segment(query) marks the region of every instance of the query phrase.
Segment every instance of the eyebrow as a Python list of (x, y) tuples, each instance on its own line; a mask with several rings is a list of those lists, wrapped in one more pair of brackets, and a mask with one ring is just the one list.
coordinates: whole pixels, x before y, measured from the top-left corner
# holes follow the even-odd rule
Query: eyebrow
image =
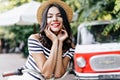
[[(48, 15), (54, 15), (52, 13), (48, 13)], [(61, 16), (61, 13), (57, 13), (58, 16), (60, 14)]]

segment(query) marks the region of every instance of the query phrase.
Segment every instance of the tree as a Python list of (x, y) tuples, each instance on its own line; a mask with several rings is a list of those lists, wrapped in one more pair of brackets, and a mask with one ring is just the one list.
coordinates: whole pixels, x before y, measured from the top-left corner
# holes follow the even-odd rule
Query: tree
[(77, 32), (77, 26), (79, 26), (82, 22), (87, 21), (102, 20), (109, 20), (118, 19), (118, 21), (115, 25), (114, 23), (114, 27), (112, 24), (109, 28), (108, 26), (106, 30), (105, 28), (106, 33), (108, 33), (113, 30), (114, 31), (118, 31), (120, 28), (120, 19), (119, 21), (120, 17), (120, 7), (119, 3), (120, 5), (120, 0), (66, 0), (67, 3), (73, 8), (74, 12), (78, 13), (78, 19), (72, 23), (71, 24), (74, 36)]
[(11, 9), (17, 6), (19, 6), (24, 3), (30, 2), (32, 0), (1, 0), (0, 3), (0, 11), (1, 13)]

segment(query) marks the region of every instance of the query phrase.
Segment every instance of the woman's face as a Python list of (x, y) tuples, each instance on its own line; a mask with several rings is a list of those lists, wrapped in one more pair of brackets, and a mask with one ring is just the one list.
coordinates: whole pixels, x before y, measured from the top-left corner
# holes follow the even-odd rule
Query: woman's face
[(63, 20), (61, 16), (61, 14), (58, 8), (53, 6), (54, 7), (52, 7), (48, 10), (47, 17), (47, 24), (49, 28), (50, 26), (51, 31), (55, 33), (56, 34), (62, 29), (63, 25)]

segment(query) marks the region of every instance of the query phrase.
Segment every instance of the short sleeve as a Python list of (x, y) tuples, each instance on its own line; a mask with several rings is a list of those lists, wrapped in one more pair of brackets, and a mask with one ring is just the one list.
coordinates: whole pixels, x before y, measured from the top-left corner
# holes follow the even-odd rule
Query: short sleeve
[(67, 56), (71, 59), (72, 59), (74, 54), (75, 48), (70, 48), (63, 56), (63, 57)]
[(38, 41), (32, 38), (28, 38), (28, 49), (29, 53), (39, 53), (43, 52), (42, 44)]

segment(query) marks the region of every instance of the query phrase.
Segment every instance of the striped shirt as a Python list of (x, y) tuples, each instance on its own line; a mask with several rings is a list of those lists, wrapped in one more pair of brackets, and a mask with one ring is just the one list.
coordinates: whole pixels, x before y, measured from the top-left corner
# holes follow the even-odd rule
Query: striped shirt
[[(37, 64), (36, 64), (34, 59), (32, 55), (32, 53), (36, 54), (43, 53), (44, 54), (46, 58), (48, 58), (50, 54), (50, 50), (44, 46), (38, 41), (34, 39), (30, 38), (28, 40), (28, 47), (29, 55), (27, 61), (25, 65), (25, 69), (30, 69), (40, 72), (40, 70), (38, 68)], [(73, 56), (74, 52), (74, 48), (70, 48), (67, 52), (66, 50), (66, 53), (64, 53), (63, 57), (67, 56), (71, 59)], [(40, 77), (31, 72), (28, 73), (36, 79), (34, 80), (42, 80), (39, 78)]]

